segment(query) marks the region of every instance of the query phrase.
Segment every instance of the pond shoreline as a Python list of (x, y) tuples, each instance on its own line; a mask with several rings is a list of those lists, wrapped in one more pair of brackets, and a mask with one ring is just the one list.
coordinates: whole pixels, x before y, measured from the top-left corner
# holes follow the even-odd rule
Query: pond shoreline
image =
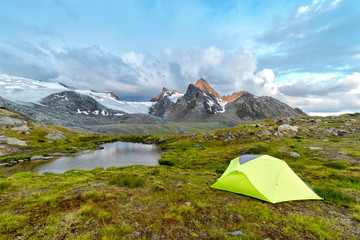
[[(0, 164), (0, 174), (7, 175), (9, 176), (18, 172), (48, 172), (61, 173), (73, 169), (78, 169), (91, 170), (92, 168), (103, 167), (116, 167), (134, 165), (157, 165), (162, 154), (160, 148), (155, 144), (133, 143), (135, 142), (114, 141), (116, 142), (106, 143), (101, 142), (102, 145), (98, 144), (96, 147), (75, 152), (64, 152), (66, 153), (57, 152), (49, 153), (44, 156), (37, 155), (21, 159), (11, 159)], [(105, 150), (103, 151), (96, 151), (98, 150)]]

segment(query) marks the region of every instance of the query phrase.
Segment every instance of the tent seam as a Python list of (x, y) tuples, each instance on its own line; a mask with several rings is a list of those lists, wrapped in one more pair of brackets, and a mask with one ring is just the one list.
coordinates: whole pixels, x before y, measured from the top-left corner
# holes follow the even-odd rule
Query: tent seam
[(284, 160), (283, 163), (281, 166), (281, 168), (277, 177), (275, 189), (274, 193), (272, 197), (274, 198), (272, 199), (277, 199), (276, 196), (277, 196), (278, 186), (281, 174), (283, 171), (285, 163), (286, 164)]

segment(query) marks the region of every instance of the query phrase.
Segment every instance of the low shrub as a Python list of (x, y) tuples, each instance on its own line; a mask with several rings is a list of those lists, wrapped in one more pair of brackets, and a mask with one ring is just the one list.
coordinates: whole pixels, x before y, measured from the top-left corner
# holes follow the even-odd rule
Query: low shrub
[(164, 159), (160, 159), (159, 162), (160, 165), (172, 166), (175, 164), (170, 160)]
[(328, 201), (332, 201), (340, 203), (355, 203), (358, 201), (353, 197), (349, 196), (343, 193), (343, 192), (328, 188), (314, 188), (314, 191), (326, 200)]
[(3, 191), (11, 186), (11, 182), (5, 181), (0, 181), (0, 191)]
[(268, 150), (268, 148), (264, 146), (257, 146), (253, 148), (250, 148), (250, 154), (265, 154)]
[(346, 169), (349, 165), (349, 163), (340, 161), (332, 161), (334, 162), (329, 162), (324, 164), (324, 166), (325, 166), (337, 169)]
[(136, 187), (140, 187), (144, 186), (145, 182), (144, 179), (141, 178), (136, 176), (118, 175), (109, 180), (109, 184), (111, 184), (119, 186), (119, 187), (126, 186), (133, 188)]
[(359, 222), (360, 222), (360, 215), (359, 214), (356, 214), (352, 215), (351, 219), (352, 217), (352, 220)]

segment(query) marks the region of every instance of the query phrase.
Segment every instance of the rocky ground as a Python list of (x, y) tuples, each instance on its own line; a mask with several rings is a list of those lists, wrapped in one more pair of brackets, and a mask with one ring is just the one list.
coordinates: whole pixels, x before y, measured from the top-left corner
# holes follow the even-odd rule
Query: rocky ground
[[(300, 117), (258, 121), (226, 129), (200, 132), (189, 135), (143, 136), (121, 136), (117, 138), (126, 141), (158, 144), (164, 153), (157, 167), (136, 166), (104, 169), (100, 168), (89, 171), (72, 170), (62, 174), (52, 174), (18, 173), (9, 177), (0, 177), (0, 239), (44, 239), (48, 238), (65, 239), (256, 239), (360, 239), (360, 114), (347, 114), (336, 117)], [(209, 187), (221, 174), (232, 159), (243, 154), (266, 154), (285, 160), (296, 173), (324, 199), (323, 201), (296, 201), (272, 204), (238, 194), (216, 190)], [(62, 152), (60, 145), (67, 144), (63, 150), (71, 150), (70, 145), (79, 142), (79, 133), (50, 128), (43, 132), (40, 138), (49, 150), (53, 144), (59, 146), (52, 151)], [(4, 155), (0, 160), (19, 159), (25, 148), (32, 148), (31, 154), (38, 155), (34, 127), (30, 126), (28, 131), (31, 135), (17, 134), (18, 130), (6, 129), (4, 136), (26, 141), (27, 146), (4, 145), (20, 151)], [(110, 136), (80, 135), (84, 148), (101, 139), (110, 140)], [(52, 134), (54, 130), (64, 132), (69, 143), (64, 139), (45, 140), (45, 136)]]

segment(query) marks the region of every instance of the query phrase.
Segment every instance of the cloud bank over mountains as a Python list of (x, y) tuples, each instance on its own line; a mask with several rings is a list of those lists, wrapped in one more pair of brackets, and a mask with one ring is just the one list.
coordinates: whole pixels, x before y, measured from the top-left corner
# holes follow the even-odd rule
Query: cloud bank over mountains
[(98, 91), (114, 91), (124, 98), (143, 98), (139, 100), (149, 99), (157, 94), (163, 86), (181, 91), (185, 91), (188, 84), (193, 83), (201, 77), (206, 78), (220, 94), (229, 94), (234, 91), (246, 90), (260, 96), (265, 95), (272, 96), (288, 103), (294, 107), (299, 107), (308, 112), (323, 112), (356, 111), (360, 105), (360, 73), (356, 72), (351, 75), (340, 78), (335, 78), (325, 81), (314, 82), (306, 79), (292, 82), (277, 83), (275, 73), (270, 69), (257, 69), (257, 62), (252, 53), (241, 48), (229, 53), (222, 49), (214, 47), (210, 47), (206, 49), (196, 48), (170, 48), (157, 55), (144, 55), (132, 52), (127, 53), (120, 56), (105, 52), (101, 48), (96, 46), (81, 48), (53, 49), (46, 44), (38, 45), (27, 43), (13, 45), (0, 44), (0, 71), (25, 77), (48, 81), (58, 81), (80, 89), (92, 89)]

